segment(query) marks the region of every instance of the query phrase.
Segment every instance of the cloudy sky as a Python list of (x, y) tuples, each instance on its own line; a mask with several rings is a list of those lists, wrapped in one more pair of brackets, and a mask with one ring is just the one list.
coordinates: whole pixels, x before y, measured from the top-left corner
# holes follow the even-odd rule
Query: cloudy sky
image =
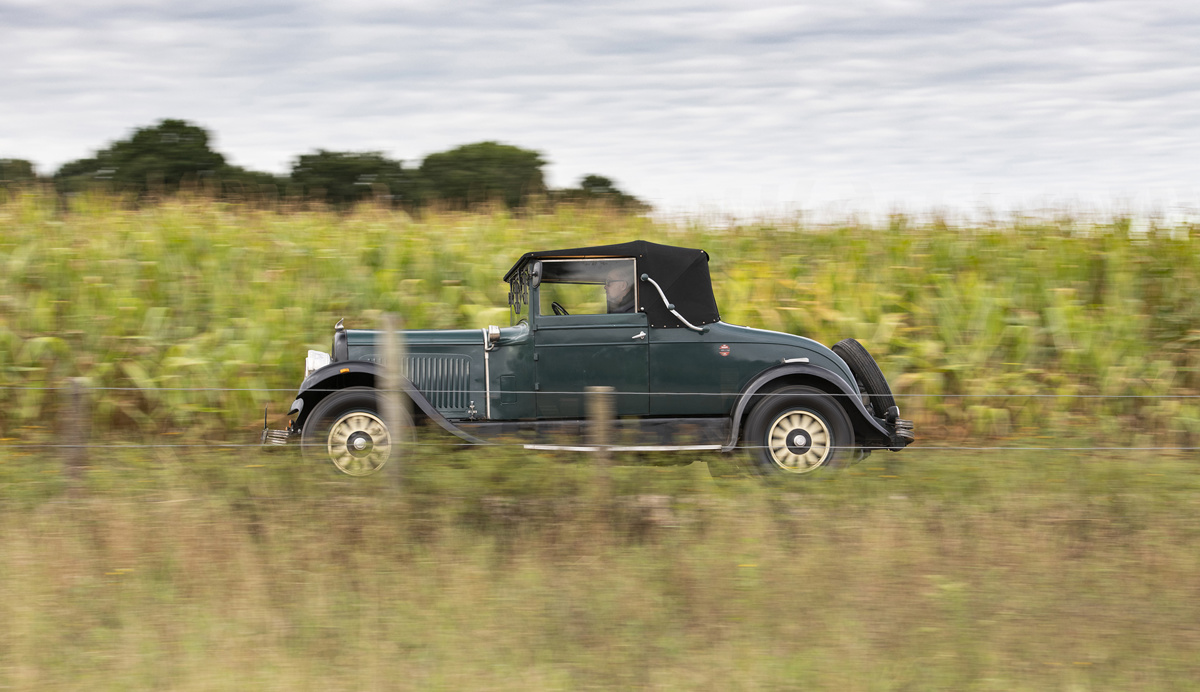
[(622, 188), (672, 211), (768, 211), (836, 205), (846, 208), (1115, 205), (1131, 200), (1178, 207), (1200, 207), (1200, 4), (1168, 0), (1060, 2), (1045, 0), (922, 2), (739, 1), (453, 2), (350, 0), (331, 2), (0, 0), (0, 156), (32, 159), (44, 173), (163, 118), (183, 118), (210, 129), (217, 149), (238, 165), (284, 173), (295, 156), (315, 149), (378, 150), (413, 163), (432, 152), (475, 141), (496, 140), (542, 151), (552, 185), (567, 186), (593, 171), (614, 178)]

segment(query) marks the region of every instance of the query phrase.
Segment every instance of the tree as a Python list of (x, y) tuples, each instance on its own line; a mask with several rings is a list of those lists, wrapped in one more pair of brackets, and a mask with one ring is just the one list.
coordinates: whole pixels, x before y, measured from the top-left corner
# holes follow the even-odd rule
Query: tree
[(319, 198), (332, 205), (345, 207), (362, 200), (383, 195), (394, 203), (414, 204), (416, 183), (413, 172), (405, 169), (400, 161), (389, 159), (379, 152), (337, 152), (318, 150), (315, 154), (302, 155), (293, 163), (291, 181), (306, 197)]
[(164, 119), (154, 126), (137, 129), (129, 138), (115, 142), (92, 157), (69, 162), (60, 168), (53, 178), (61, 191), (74, 191), (98, 184), (121, 191), (131, 191), (141, 195), (151, 191), (165, 193), (176, 192), (185, 181), (195, 184), (218, 181), (225, 175), (250, 179), (265, 176), (227, 165), (223, 155), (211, 149), (209, 132), (203, 128), (182, 120)]
[(0, 158), (0, 186), (5, 187), (23, 185), (35, 182), (38, 178), (33, 164), (29, 161), (21, 159), (6, 159)]
[(611, 179), (600, 175), (591, 174), (583, 177), (577, 187), (557, 190), (552, 195), (552, 200), (558, 203), (575, 203), (580, 204), (599, 203), (608, 204), (623, 211), (639, 213), (651, 210), (650, 205), (620, 190)]
[(466, 208), (472, 205), (499, 199), (511, 208), (518, 207), (527, 196), (546, 192), (542, 171), (545, 162), (538, 152), (490, 141), (461, 146), (446, 152), (431, 154), (425, 158), (420, 167), (421, 176), (430, 196), (455, 206)]
[(269, 191), (269, 195), (273, 197), (280, 188), (286, 187), (289, 179), (285, 176), (278, 176), (268, 173), (251, 170), (228, 164), (221, 169), (218, 182), (220, 194), (237, 198), (246, 194), (255, 195)]
[(588, 194), (595, 196), (607, 194), (622, 194), (615, 186), (612, 180), (606, 177), (593, 174), (582, 177), (579, 188)]

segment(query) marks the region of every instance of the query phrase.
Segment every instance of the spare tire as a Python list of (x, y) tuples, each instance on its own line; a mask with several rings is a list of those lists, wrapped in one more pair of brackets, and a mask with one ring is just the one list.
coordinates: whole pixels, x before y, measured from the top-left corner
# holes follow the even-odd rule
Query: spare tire
[(865, 387), (871, 409), (876, 417), (885, 418), (888, 410), (896, 404), (886, 380), (876, 362), (865, 348), (854, 339), (845, 339), (832, 346), (832, 350), (845, 361), (861, 386)]

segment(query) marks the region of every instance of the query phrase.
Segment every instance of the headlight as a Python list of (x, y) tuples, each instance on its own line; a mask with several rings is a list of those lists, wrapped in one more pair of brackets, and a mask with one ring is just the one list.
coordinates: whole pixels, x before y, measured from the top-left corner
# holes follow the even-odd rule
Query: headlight
[(331, 362), (331, 357), (327, 353), (314, 350), (309, 350), (305, 363), (305, 380), (314, 372), (327, 365)]

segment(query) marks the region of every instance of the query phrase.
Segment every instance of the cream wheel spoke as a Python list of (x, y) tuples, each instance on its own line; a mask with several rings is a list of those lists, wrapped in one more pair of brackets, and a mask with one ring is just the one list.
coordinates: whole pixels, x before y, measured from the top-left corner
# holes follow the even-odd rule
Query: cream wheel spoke
[(386, 425), (375, 414), (365, 411), (353, 411), (343, 415), (332, 424), (327, 440), (327, 449), (331, 462), (342, 472), (352, 476), (364, 476), (373, 473), (383, 467), (390, 456), (391, 448), (391, 438)]
[(829, 457), (832, 447), (831, 443), (832, 435), (825, 421), (817, 414), (809, 410), (793, 409), (780, 413), (769, 428), (766, 443), (769, 456), (782, 470), (792, 473), (805, 473), (821, 466)]

